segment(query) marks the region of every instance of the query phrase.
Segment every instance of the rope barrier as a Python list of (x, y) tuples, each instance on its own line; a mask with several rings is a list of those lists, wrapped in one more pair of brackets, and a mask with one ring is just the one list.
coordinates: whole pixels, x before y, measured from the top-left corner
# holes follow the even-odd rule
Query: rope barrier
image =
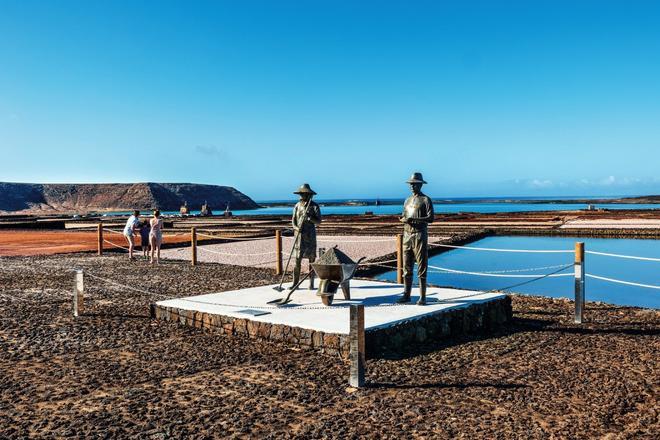
[(123, 231), (119, 231), (108, 228), (101, 228), (105, 231), (111, 232), (116, 234), (123, 235)]
[[(360, 266), (378, 266), (383, 265), (387, 263), (393, 263), (398, 261), (397, 259), (393, 259), (391, 260), (381, 261), (369, 263), (360, 263), (359, 267)], [(386, 267), (390, 267), (388, 266), (383, 266)]]
[(584, 252), (588, 254), (589, 254), (605, 256), (621, 258), (630, 259), (660, 262), (660, 258), (643, 257), (618, 254), (600, 252), (592, 251), (588, 251), (588, 250)]
[(202, 246), (198, 246), (197, 249), (200, 250), (211, 253), (219, 255), (230, 256), (241, 257), (260, 256), (274, 254), (278, 253), (276, 251), (272, 251), (260, 253), (245, 254), (245, 253), (238, 254), (228, 253), (221, 252), (209, 249), (207, 249)]
[[(503, 288), (489, 291), (491, 292), (495, 291), (504, 292), (510, 292), (511, 289), (515, 288), (550, 277), (551, 277), (565, 270), (574, 266), (574, 264), (571, 264), (552, 272), (548, 274), (545, 274), (534, 279), (525, 281)], [(571, 273), (567, 275), (572, 275)]]
[(208, 238), (217, 239), (227, 240), (246, 241), (269, 240), (271, 240), (275, 238), (274, 236), (262, 237), (226, 237), (202, 233), (198, 231), (196, 236), (210, 237)]
[[(273, 306), (251, 305), (242, 305), (214, 302), (196, 300), (188, 298), (172, 298), (165, 295), (151, 292), (125, 285), (106, 278), (101, 277), (85, 272), (86, 276), (103, 281), (115, 286), (124, 288), (152, 296), (163, 298), (167, 300), (177, 300), (186, 302), (235, 308), (245, 308), (261, 310), (284, 310), (288, 309), (295, 310), (322, 310), (326, 311), (335, 310), (339, 308), (348, 308), (351, 304), (336, 304), (332, 307), (324, 306), (305, 306), (283, 307)], [(387, 303), (389, 304), (383, 304), (365, 305), (365, 308), (381, 308), (404, 307), (409, 307), (413, 305), (411, 304)], [(485, 292), (474, 292), (476, 294), (464, 295), (460, 297), (450, 298), (438, 302), (450, 302), (454, 300), (493, 293), (495, 291), (487, 291)]]
[(393, 238), (387, 238), (387, 239), (365, 240), (341, 240), (321, 239), (317, 239), (317, 242), (324, 243), (372, 243), (389, 242), (393, 242), (396, 240)]
[(610, 278), (595, 275), (591, 274), (585, 274), (585, 276), (590, 278), (597, 279), (614, 283), (622, 284), (640, 287), (647, 288), (656, 289), (660, 289), (660, 286), (645, 284), (626, 281)]
[[(534, 278), (539, 275), (530, 275), (508, 274), (501, 273), (479, 272), (462, 271), (453, 269), (434, 266), (428, 265), (429, 268), (451, 273), (463, 274), (479, 276), (492, 277), (517, 278)], [(560, 277), (573, 276), (573, 274), (555, 274), (547, 276), (551, 277)], [(564, 266), (563, 270), (573, 265)]]
[(115, 247), (118, 248), (128, 251), (129, 249), (129, 248), (116, 244), (108, 240), (104, 239), (103, 238), (103, 242), (110, 244), (110, 245)]
[(434, 243), (429, 245), (429, 247), (444, 247), (451, 248), (472, 250), (481, 251), (506, 252), (529, 253), (574, 253), (574, 250), (539, 250), (517, 249), (486, 248), (482, 248), (474, 247), (453, 245), (443, 244), (438, 244)]

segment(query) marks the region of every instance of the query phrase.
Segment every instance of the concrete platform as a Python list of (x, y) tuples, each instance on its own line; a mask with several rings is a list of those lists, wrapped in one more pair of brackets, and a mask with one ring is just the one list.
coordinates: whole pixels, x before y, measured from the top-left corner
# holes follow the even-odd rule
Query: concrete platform
[[(429, 288), (427, 292), (427, 306), (394, 304), (403, 289), (401, 285), (369, 280), (355, 280), (351, 281), (351, 300), (344, 300), (340, 290), (331, 306), (324, 306), (313, 290), (303, 289), (292, 294), (292, 302), (282, 307), (270, 306), (267, 302), (285, 296), (289, 291), (278, 293), (271, 285), (162, 301), (152, 305), (152, 314), (154, 318), (174, 321), (227, 334), (282, 341), (299, 346), (348, 355), (349, 309), (350, 304), (365, 304), (365, 333), (368, 353), (397, 350), (397, 346), (416, 340), (422, 342), (430, 338), (444, 338), (459, 334), (486, 330), (509, 320), (511, 315), (510, 301), (507, 295), (446, 288)], [(413, 301), (417, 300), (417, 289), (413, 289)]]

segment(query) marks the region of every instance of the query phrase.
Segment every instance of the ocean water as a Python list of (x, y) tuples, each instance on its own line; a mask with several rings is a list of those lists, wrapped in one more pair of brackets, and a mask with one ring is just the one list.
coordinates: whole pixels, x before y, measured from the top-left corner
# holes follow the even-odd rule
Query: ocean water
[[(498, 203), (434, 203), (434, 209), (436, 213), (453, 213), (464, 212), (487, 213), (533, 211), (553, 211), (586, 209), (587, 205), (572, 203), (546, 203), (542, 204), (528, 203), (511, 203), (502, 202)], [(340, 206), (325, 206), (321, 204), (321, 210), (323, 215), (362, 214), (369, 211), (376, 215), (388, 215), (401, 214), (402, 205), (392, 205)], [(291, 207), (267, 207), (254, 210), (233, 211), (233, 215), (289, 215), (293, 212)], [(612, 209), (660, 209), (660, 204), (595, 204), (595, 208)]]
[[(486, 238), (468, 245), (472, 247), (488, 248), (554, 250), (573, 250), (576, 241), (584, 241), (586, 251), (594, 251), (655, 258), (660, 258), (660, 240), (547, 237), (496, 236)], [(504, 271), (573, 264), (574, 253), (521, 253), (478, 251), (463, 249), (456, 249), (430, 258), (428, 265), (469, 272)], [(626, 259), (586, 254), (585, 263), (585, 273), (626, 281), (660, 286), (660, 262)], [(612, 283), (598, 279), (586, 278), (586, 301), (601, 301), (614, 304), (660, 309), (660, 290)], [(437, 285), (479, 290), (501, 289), (530, 280), (525, 278), (489, 277), (433, 271), (428, 274), (428, 282)], [(513, 292), (574, 299), (574, 276), (555, 278), (547, 278), (511, 289)], [(513, 274), (528, 274), (541, 275), (555, 271), (557, 267), (519, 272), (507, 272)], [(379, 275), (379, 279), (394, 281), (396, 277), (395, 271)], [(572, 267), (561, 273), (574, 273)]]

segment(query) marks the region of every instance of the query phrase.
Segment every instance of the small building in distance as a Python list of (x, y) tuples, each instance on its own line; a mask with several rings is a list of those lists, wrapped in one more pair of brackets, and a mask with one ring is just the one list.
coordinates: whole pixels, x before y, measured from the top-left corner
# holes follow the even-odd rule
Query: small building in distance
[(201, 208), (200, 213), (201, 216), (212, 216), (213, 214), (211, 209), (209, 206), (207, 201), (205, 201)]

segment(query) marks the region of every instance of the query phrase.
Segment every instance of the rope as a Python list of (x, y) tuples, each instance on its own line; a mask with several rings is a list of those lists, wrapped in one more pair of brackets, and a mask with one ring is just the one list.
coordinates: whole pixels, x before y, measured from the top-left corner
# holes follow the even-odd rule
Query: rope
[(107, 243), (117, 248), (119, 248), (128, 251), (129, 249), (129, 248), (116, 244), (108, 240), (104, 239), (103, 238), (103, 242)]
[(89, 277), (103, 281), (116, 286), (135, 291), (139, 293), (158, 296), (166, 298), (166, 295), (157, 294), (136, 288), (120, 283), (116, 282), (112, 280), (97, 276), (85, 271), (84, 274), (85, 277)]
[(605, 256), (621, 258), (640, 260), (660, 262), (660, 258), (642, 257), (617, 254), (608, 253), (592, 251), (585, 251), (585, 253), (589, 254)]
[(561, 267), (565, 267), (565, 264), (559, 264), (561, 265), (556, 265), (537, 267), (532, 268), (516, 269), (505, 270), (489, 271), (481, 271), (481, 273), (488, 273), (492, 274), (505, 273), (524, 272), (540, 270), (560, 268)]
[(317, 242), (328, 243), (372, 243), (389, 242), (393, 242), (395, 238), (388, 238), (386, 239), (364, 240), (343, 240), (321, 239), (317, 239)]
[(197, 232), (198, 237), (199, 236), (208, 237), (214, 239), (230, 240), (245, 241), (269, 240), (271, 240), (275, 238), (274, 236), (262, 237), (226, 237), (214, 235), (207, 234), (199, 232)]
[[(463, 271), (435, 266), (428, 265), (429, 268), (452, 273), (472, 275), (478, 276), (493, 277), (516, 278), (534, 278), (538, 275), (530, 275), (508, 274), (501, 273), (481, 272), (477, 272)], [(573, 276), (573, 274), (552, 274), (547, 277), (560, 277)], [(571, 264), (567, 266), (561, 266), (564, 268), (560, 272), (565, 269), (572, 266)]]
[(101, 228), (105, 231), (111, 232), (114, 233), (121, 235), (125, 235), (123, 233), (123, 231), (117, 231), (112, 229), (106, 228)]
[(472, 250), (481, 251), (506, 252), (532, 253), (574, 253), (574, 250), (538, 250), (516, 249), (487, 248), (480, 248), (476, 247), (462, 246), (443, 244), (434, 244), (429, 244), (429, 247), (446, 247), (451, 248)]
[[(381, 266), (387, 263), (391, 263), (399, 261), (397, 259), (393, 259), (391, 260), (381, 261), (369, 263), (360, 263), (359, 267), (360, 266)], [(390, 267), (388, 266), (383, 266), (386, 267)]]
[[(552, 272), (548, 274), (543, 275), (537, 278), (518, 283), (504, 288), (489, 291), (489, 292), (498, 291), (503, 292), (507, 292), (514, 288), (518, 287), (553, 276), (569, 268), (574, 266), (574, 264), (571, 264)], [(567, 275), (572, 275), (571, 273)]]
[(240, 257), (259, 256), (268, 255), (277, 253), (276, 251), (272, 251), (260, 253), (244, 254), (240, 254), (226, 253), (204, 248), (205, 247), (199, 246), (197, 248), (206, 252), (207, 252), (219, 255)]
[(626, 281), (615, 279), (605, 277), (589, 274), (585, 274), (586, 277), (597, 279), (614, 283), (622, 284), (640, 287), (655, 289), (660, 289), (660, 286), (654, 285), (644, 284)]
[[(203, 301), (186, 298), (172, 298), (161, 294), (150, 292), (122, 284), (106, 278), (101, 277), (85, 272), (86, 276), (106, 282), (113, 285), (145, 294), (162, 298), (169, 300), (178, 300), (193, 303), (235, 308), (245, 308), (261, 310), (285, 310), (288, 309), (276, 306), (246, 305), (242, 305)], [(323, 310), (327, 311), (339, 308), (348, 308), (351, 304), (336, 304), (332, 307), (324, 306), (306, 306), (288, 307), (289, 309), (302, 310)], [(389, 303), (387, 304), (364, 305), (365, 308), (379, 308), (408, 307), (412, 304)], [(444, 302), (451, 301), (468, 297), (482, 295), (495, 292), (496, 291), (489, 291), (487, 292), (477, 292), (473, 294), (450, 298), (442, 301)]]

